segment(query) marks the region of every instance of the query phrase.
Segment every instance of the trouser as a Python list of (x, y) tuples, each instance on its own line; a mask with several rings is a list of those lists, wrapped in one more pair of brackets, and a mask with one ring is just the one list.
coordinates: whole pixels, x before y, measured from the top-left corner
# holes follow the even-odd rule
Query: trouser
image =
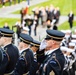
[(72, 28), (73, 24), (73, 22), (69, 22), (70, 24), (70, 28)]

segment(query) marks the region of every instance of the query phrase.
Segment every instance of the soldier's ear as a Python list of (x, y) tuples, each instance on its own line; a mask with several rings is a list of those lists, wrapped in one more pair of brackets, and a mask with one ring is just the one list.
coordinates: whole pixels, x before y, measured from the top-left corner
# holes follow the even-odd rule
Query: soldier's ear
[(52, 41), (52, 44), (55, 44), (55, 41)]

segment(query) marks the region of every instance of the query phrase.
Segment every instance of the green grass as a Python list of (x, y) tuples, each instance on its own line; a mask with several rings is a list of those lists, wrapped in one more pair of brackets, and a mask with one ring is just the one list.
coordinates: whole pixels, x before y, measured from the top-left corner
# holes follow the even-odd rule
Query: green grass
[[(65, 22), (59, 26), (58, 25), (58, 30), (65, 30), (70, 29), (69, 23), (67, 21)], [(74, 31), (76, 28), (76, 20), (75, 22), (74, 20), (73, 25), (72, 31)]]
[[(29, 13), (33, 13), (31, 11), (34, 7), (38, 6), (37, 7), (45, 6), (43, 7), (47, 6), (50, 6), (52, 4), (56, 7), (60, 7), (61, 15), (69, 15), (67, 14), (71, 11), (69, 10), (72, 10), (76, 16), (76, 0), (47, 0), (47, 2), (45, 2), (32, 6), (29, 7)], [(20, 14), (20, 10), (15, 12), (13, 13), (15, 14)]]
[(10, 27), (11, 30), (12, 28), (12, 26), (20, 19), (12, 18), (0, 18), (0, 27), (1, 29), (4, 25), (6, 21), (7, 22), (9, 27)]

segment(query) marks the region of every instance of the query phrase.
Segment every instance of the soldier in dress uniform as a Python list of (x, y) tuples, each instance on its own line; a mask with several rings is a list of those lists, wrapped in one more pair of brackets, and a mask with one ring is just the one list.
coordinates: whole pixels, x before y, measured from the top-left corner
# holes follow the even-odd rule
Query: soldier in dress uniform
[(68, 48), (67, 51), (67, 55), (68, 65), (69, 75), (75, 75), (75, 73), (72, 66), (75, 61), (74, 57), (72, 53), (73, 51), (74, 53), (74, 49), (72, 49)]
[[(1, 42), (0, 45), (0, 75), (3, 75), (6, 68), (8, 62), (8, 58), (6, 53), (1, 46)], [(1, 33), (0, 35), (0, 43), (1, 41)]]
[(8, 61), (8, 58), (6, 53), (1, 47), (0, 49), (0, 75), (3, 75), (5, 71)]
[[(7, 60), (7, 58), (3, 59), (3, 63), (5, 64), (2, 64), (2, 67), (0, 66), (1, 67), (0, 70), (1, 68), (3, 69), (4, 68), (5, 69), (4, 74), (4, 75), (8, 75), (12, 74), (14, 68), (18, 59), (19, 55), (18, 48), (12, 44), (12, 37), (14, 33), (13, 31), (8, 29), (2, 28), (0, 28), (0, 36), (1, 36), (0, 40), (0, 44), (3, 48), (6, 53), (6, 54), (8, 58)], [(5, 68), (3, 67), (6, 66)], [(6, 63), (7, 63), (7, 64), (6, 65)], [(1, 75), (1, 74), (0, 73), (0, 75)]]
[(33, 38), (27, 34), (21, 33), (20, 36), (19, 49), (20, 56), (18, 60), (15, 68), (14, 71), (13, 75), (29, 75), (29, 73), (31, 66), (32, 62), (34, 59), (33, 53), (31, 49), (30, 51), (30, 43), (32, 42)]
[(30, 75), (36, 75), (37, 72), (39, 67), (39, 63), (37, 61), (37, 51), (39, 50), (40, 42), (36, 40), (33, 39), (33, 42), (31, 43), (31, 47), (30, 47), (34, 54), (34, 60), (32, 66), (30, 70)]
[[(71, 51), (70, 53), (71, 58), (70, 59), (71, 63), (70, 61), (71, 66), (70, 71), (71, 74), (70, 75), (72, 74), (75, 75), (75, 67), (76, 67), (75, 63), (76, 57), (76, 53), (74, 47), (75, 49), (75, 44), (72, 39), (72, 42), (69, 43), (69, 48), (72, 49), (72, 53)], [(71, 62), (71, 60), (72, 60), (72, 61)]]
[(63, 71), (63, 75), (69, 75), (69, 70), (68, 65), (69, 67), (67, 56), (67, 50), (68, 48), (64, 46), (61, 46), (60, 48), (61, 50), (64, 55), (65, 59), (65, 63)]
[[(45, 46), (44, 52), (45, 54), (42, 53), (42, 52), (38, 54), (41, 55), (41, 58), (40, 60), (43, 60), (42, 64), (41, 65), (39, 71), (40, 72), (39, 75), (62, 75), (64, 66), (65, 60), (64, 56), (60, 49), (60, 44), (62, 40), (65, 35), (65, 34), (59, 31), (55, 30), (47, 30), (46, 29), (47, 35), (44, 41), (46, 42), (42, 45), (42, 43), (41, 43), (39, 52), (40, 51), (44, 51), (40, 49), (44, 46)], [(45, 59), (44, 60), (42, 59), (42, 56), (44, 58), (45, 55)]]

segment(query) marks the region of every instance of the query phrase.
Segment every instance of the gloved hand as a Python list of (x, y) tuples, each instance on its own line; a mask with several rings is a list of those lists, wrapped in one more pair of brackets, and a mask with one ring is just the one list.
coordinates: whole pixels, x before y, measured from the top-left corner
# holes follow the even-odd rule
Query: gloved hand
[(43, 39), (40, 45), (40, 47), (39, 51), (40, 51), (46, 48), (47, 44), (45, 39)]

